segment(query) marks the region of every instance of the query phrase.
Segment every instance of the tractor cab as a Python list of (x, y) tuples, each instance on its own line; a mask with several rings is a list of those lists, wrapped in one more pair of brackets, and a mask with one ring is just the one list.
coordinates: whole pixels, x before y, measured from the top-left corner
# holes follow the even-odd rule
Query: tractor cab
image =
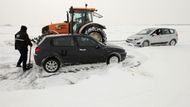
[[(93, 21), (93, 16), (101, 18), (102, 16), (95, 12), (98, 11), (94, 8), (86, 8), (88, 7), (84, 8), (75, 8), (71, 7), (69, 12), (70, 14), (70, 27), (71, 33), (75, 33), (79, 32), (80, 28), (84, 25), (88, 23), (94, 22)], [(67, 15), (68, 20), (67, 18), (68, 22), (69, 20), (69, 16)]]

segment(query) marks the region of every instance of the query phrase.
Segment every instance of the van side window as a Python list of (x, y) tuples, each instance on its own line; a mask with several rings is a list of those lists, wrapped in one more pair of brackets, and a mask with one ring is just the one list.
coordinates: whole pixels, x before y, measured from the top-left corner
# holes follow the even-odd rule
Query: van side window
[(72, 37), (60, 37), (53, 39), (53, 46), (74, 46), (74, 41)]
[(168, 30), (170, 31), (170, 34), (174, 34), (175, 32), (176, 31), (172, 29)]
[(169, 29), (161, 29), (161, 33), (162, 35), (169, 34), (170, 34), (170, 33)]
[(156, 30), (151, 34), (154, 36), (160, 35), (160, 29), (158, 29)]

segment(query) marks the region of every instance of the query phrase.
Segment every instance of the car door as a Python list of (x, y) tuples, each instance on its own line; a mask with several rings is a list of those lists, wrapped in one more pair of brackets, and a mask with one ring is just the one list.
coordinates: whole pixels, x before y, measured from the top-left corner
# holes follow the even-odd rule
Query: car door
[(162, 43), (161, 32), (160, 34), (161, 30), (160, 29), (156, 29), (150, 36), (152, 36), (150, 38), (150, 42), (152, 45), (156, 44), (160, 44), (161, 41)]
[(96, 63), (105, 61), (104, 54), (105, 54), (105, 50), (103, 46), (104, 45), (102, 45), (92, 38), (87, 36), (76, 36), (77, 43), (78, 43), (79, 59), (80, 63)]
[(165, 28), (161, 29), (161, 35), (162, 43), (165, 44), (169, 42), (171, 40), (172, 34), (171, 34), (169, 29), (163, 29)]
[(54, 51), (56, 55), (57, 53), (61, 58), (63, 62), (63, 63), (68, 64), (78, 63), (79, 60), (78, 55), (78, 49), (76, 43), (74, 42), (74, 38), (71, 36), (64, 36), (60, 37), (54, 38), (52, 43), (54, 47)]

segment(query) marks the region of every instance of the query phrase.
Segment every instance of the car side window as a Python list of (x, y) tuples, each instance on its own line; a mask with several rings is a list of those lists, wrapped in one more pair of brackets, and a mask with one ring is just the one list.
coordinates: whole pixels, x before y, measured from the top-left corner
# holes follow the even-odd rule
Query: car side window
[(74, 41), (72, 37), (60, 37), (53, 39), (53, 46), (74, 46)]
[(161, 29), (161, 34), (163, 35), (170, 34), (170, 33), (169, 29)]
[(85, 37), (77, 37), (77, 39), (79, 46), (96, 46), (97, 44), (95, 41), (89, 38)]

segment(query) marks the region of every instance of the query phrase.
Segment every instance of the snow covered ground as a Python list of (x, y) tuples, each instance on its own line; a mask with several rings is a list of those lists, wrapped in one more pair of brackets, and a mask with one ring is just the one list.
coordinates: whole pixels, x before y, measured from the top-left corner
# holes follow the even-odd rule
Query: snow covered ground
[[(127, 51), (128, 55), (126, 60), (121, 64), (107, 66), (103, 64), (81, 65), (64, 67), (57, 74), (50, 74), (46, 73), (38, 67), (34, 65), (34, 67), (28, 74), (22, 75), (22, 70), (15, 67), (17, 61), (19, 56), (18, 52), (14, 50), (14, 34), (19, 30), (19, 26), (0, 26), (0, 38), (1, 36), (0, 45), (0, 92), (0, 105), (3, 107), (57, 107), (77, 107), (132, 107), (190, 107), (190, 68), (189, 64), (190, 56), (190, 26), (185, 25), (155, 26), (158, 27), (167, 27), (174, 28), (178, 31), (179, 37), (179, 42), (175, 47), (165, 46), (153, 46), (144, 48), (140, 48), (128, 46), (125, 42), (119, 40), (124, 40), (129, 36), (139, 31), (144, 28), (153, 27), (153, 25), (129, 25), (127, 26), (108, 26), (107, 32), (109, 41), (114, 44), (121, 46)], [(28, 32), (32, 38), (40, 34), (40, 27), (36, 26), (30, 26)]]

